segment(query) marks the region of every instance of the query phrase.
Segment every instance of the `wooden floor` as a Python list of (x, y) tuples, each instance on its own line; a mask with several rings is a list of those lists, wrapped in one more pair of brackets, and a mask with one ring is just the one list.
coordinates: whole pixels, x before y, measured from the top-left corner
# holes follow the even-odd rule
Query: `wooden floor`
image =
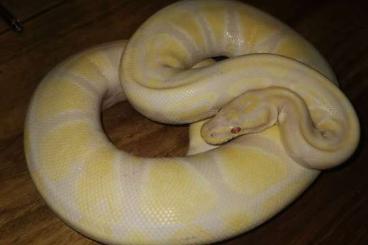
[[(0, 218), (0, 244), (97, 244), (77, 233), (60, 221), (47, 206), (35, 188), (28, 173), (23, 151), (22, 138), (24, 118), (29, 100), (35, 88), (43, 76), (55, 65), (70, 55), (97, 44), (118, 39), (127, 39), (146, 18), (172, 1), (168, 0), (149, 1), (137, 0), (78, 0), (72, 1), (50, 0), (5, 0), (0, 1), (21, 19), (25, 27), (24, 32), (19, 34), (11, 31), (5, 24), (0, 21)], [(275, 1), (259, 0), (249, 0), (248, 2), (274, 15), (290, 25), (314, 44), (325, 56), (337, 73), (342, 89), (351, 100), (358, 111), (362, 127), (362, 138), (360, 148), (344, 166), (325, 172), (299, 199), (283, 212), (265, 224), (250, 232), (222, 244), (255, 244), (259, 245), (280, 244), (329, 244), (340, 245), (368, 244), (368, 151), (367, 144), (368, 92), (368, 6), (353, 0), (341, 1), (280, 0), (276, 6)], [(171, 156), (184, 154), (187, 142), (187, 127), (170, 127), (154, 123), (142, 117), (127, 104), (122, 103), (113, 107), (104, 113), (103, 120), (108, 134), (118, 147), (133, 153), (146, 156)]]

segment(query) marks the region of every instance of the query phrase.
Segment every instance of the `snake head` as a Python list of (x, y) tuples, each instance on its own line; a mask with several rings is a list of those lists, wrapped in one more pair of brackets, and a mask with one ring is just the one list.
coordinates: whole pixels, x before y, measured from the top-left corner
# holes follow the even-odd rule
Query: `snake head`
[(202, 126), (201, 131), (201, 136), (206, 142), (210, 144), (217, 145), (225, 143), (229, 141), (234, 138), (244, 134), (242, 128), (239, 124), (235, 123), (235, 120), (231, 121), (227, 120), (227, 117), (223, 116), (223, 113), (219, 113), (214, 117), (209, 120)]
[(243, 128), (242, 121), (243, 116), (239, 110), (243, 104), (238, 100), (234, 100), (228, 104), (223, 107), (214, 117), (210, 119), (202, 126), (201, 131), (201, 136), (207, 143), (215, 145), (222, 144), (227, 142), (234, 138), (246, 133)]
[(201, 136), (207, 143), (216, 145), (225, 143), (241, 135), (260, 132), (273, 125), (277, 118), (277, 114), (273, 107), (267, 106), (267, 100), (266, 103), (258, 91), (248, 91), (227, 104), (212, 118), (207, 121), (201, 128)]

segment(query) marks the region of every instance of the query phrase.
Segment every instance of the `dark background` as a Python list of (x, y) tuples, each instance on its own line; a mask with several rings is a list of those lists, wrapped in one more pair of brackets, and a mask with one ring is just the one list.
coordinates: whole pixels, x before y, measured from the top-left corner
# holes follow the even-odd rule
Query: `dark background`
[[(94, 242), (77, 233), (60, 221), (48, 208), (34, 187), (27, 170), (23, 152), (22, 133), (25, 114), (30, 97), (42, 77), (55, 65), (70, 55), (97, 44), (118, 39), (128, 39), (144, 20), (159, 9), (174, 1), (164, 0), (155, 1), (131, 0), (78, 0), (72, 1), (50, 0), (5, 0), (0, 2), (10, 9), (24, 24), (24, 32), (19, 34), (12, 31), (0, 19), (0, 218), (0, 244), (94, 244)], [(252, 0), (247, 2), (268, 12), (290, 25), (317, 47), (329, 62), (336, 73), (342, 89), (355, 106), (361, 120), (362, 138), (358, 151), (345, 165), (323, 173), (317, 181), (295, 202), (283, 212), (262, 226), (237, 238), (224, 242), (224, 244), (255, 244), (259, 245), (280, 244), (350, 244), (368, 244), (368, 150), (367, 146), (368, 86), (368, 6), (362, 1), (332, 1)], [(187, 127), (165, 126), (151, 122), (138, 114), (126, 103), (122, 103), (104, 112), (103, 118), (106, 130), (113, 142), (120, 148), (139, 155), (150, 156), (165, 156), (184, 155), (187, 145)]]

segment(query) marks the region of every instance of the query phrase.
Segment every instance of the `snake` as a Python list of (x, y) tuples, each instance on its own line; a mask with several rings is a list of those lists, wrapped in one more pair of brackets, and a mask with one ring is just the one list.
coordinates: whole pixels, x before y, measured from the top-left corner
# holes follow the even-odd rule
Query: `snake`
[[(322, 171), (344, 163), (354, 152), (359, 142), (360, 130), (358, 118), (351, 103), (339, 88), (336, 77), (326, 60), (309, 42), (285, 24), (257, 8), (237, 1), (217, 0), (184, 0), (172, 4), (160, 10), (146, 20), (129, 39), (102, 44), (88, 49), (68, 58), (53, 69), (44, 77), (33, 94), (26, 117), (24, 136), (25, 153), (29, 170), (34, 183), (49, 207), (69, 226), (88, 237), (107, 244), (202, 244), (225, 240), (255, 228), (276, 215), (305, 191)], [(186, 156), (170, 157), (141, 157), (119, 150), (105, 134), (100, 118), (103, 110), (119, 102), (126, 100), (140, 113), (152, 120), (167, 124), (189, 124), (189, 146)]]

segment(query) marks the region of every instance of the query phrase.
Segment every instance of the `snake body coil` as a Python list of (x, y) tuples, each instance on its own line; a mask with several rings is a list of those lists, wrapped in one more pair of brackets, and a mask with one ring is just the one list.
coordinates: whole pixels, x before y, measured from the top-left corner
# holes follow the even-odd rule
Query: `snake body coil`
[[(336, 80), (327, 63), (310, 44), (288, 27), (266, 14), (250, 6), (234, 1), (217, 0), (207, 1), (180, 1), (156, 13), (143, 24), (128, 42), (121, 41), (95, 47), (70, 58), (51, 71), (40, 84), (33, 97), (27, 117), (25, 131), (25, 151), (30, 172), (37, 187), (48, 204), (63, 220), (77, 230), (99, 241), (117, 244), (180, 244), (207, 243), (225, 239), (246, 231), (262, 223), (277, 213), (304, 191), (317, 176), (320, 170), (340, 164), (354, 152), (359, 139), (359, 124), (352, 106), (335, 84)], [(100, 122), (100, 111), (126, 98), (140, 112), (151, 119), (166, 123), (190, 123), (190, 146), (187, 157), (165, 158), (142, 158), (120, 151), (107, 139)], [(229, 58), (216, 63), (211, 57), (224, 56)], [(223, 143), (235, 139), (221, 146), (209, 145)]]

